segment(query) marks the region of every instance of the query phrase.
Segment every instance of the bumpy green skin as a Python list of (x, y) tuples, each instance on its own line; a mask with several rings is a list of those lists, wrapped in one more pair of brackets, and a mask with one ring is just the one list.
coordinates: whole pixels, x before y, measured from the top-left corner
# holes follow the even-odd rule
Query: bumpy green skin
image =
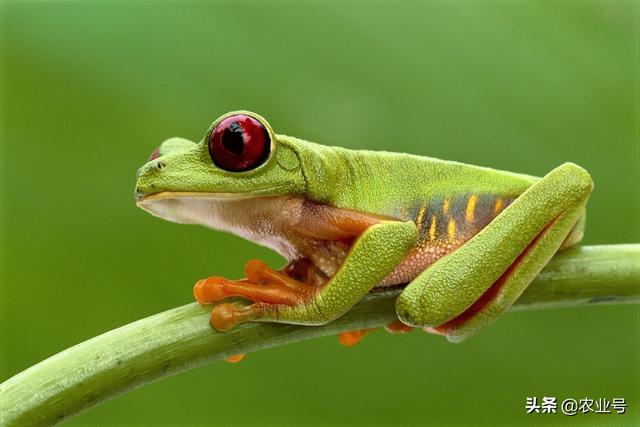
[[(311, 305), (291, 308), (281, 307), (264, 313), (259, 320), (271, 320), (307, 324), (321, 324), (332, 320), (347, 310), (401, 261), (415, 243), (416, 228), (403, 214), (420, 202), (473, 194), (488, 194), (517, 199), (488, 226), (461, 247), (429, 267), (408, 286), (396, 303), (401, 321), (413, 326), (437, 326), (452, 319), (466, 310), (518, 259), (518, 266), (505, 282), (496, 299), (465, 324), (447, 333), (449, 340), (459, 341), (492, 321), (512, 303), (557, 250), (583, 213), (592, 184), (587, 172), (575, 165), (565, 164), (542, 179), (530, 176), (408, 154), (351, 150), (320, 145), (283, 135), (276, 135), (265, 120), (254, 113), (242, 112), (260, 119), (267, 128), (274, 144), (270, 157), (262, 166), (247, 172), (228, 172), (218, 168), (211, 161), (206, 142), (211, 130), (233, 111), (212, 124), (202, 141), (194, 143), (176, 137), (164, 142), (160, 148), (161, 157), (146, 164), (139, 170), (136, 191), (141, 196), (162, 192), (188, 192), (229, 193), (245, 197), (299, 195), (315, 202), (396, 218), (398, 222), (386, 222), (365, 232), (356, 243), (342, 267)], [(553, 219), (553, 224), (522, 260), (517, 258)]]
[[(446, 334), (450, 341), (460, 341), (493, 321), (513, 303), (553, 256), (583, 213), (583, 208), (592, 189), (592, 182), (587, 172), (574, 164), (567, 163), (554, 170), (522, 194), (500, 215), (463, 246), (429, 268), (408, 285), (397, 301), (396, 308), (400, 319), (409, 325), (422, 326), (442, 325), (456, 317), (474, 303), (493, 284), (501, 277), (520, 255), (525, 253), (517, 262), (517, 268), (509, 272), (496, 297), (468, 322)], [(532, 242), (536, 242), (528, 252), (524, 252)]]

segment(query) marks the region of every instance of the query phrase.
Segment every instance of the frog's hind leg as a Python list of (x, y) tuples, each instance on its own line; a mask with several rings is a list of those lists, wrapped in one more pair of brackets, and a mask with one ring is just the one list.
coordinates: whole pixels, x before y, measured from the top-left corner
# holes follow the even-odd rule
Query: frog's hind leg
[(583, 206), (582, 212), (575, 224), (563, 242), (558, 250), (563, 250), (573, 246), (580, 242), (584, 236), (584, 232), (586, 223), (586, 210)]
[[(436, 262), (410, 283), (397, 300), (396, 309), (399, 317), (404, 323), (418, 327), (427, 327), (436, 332), (444, 335), (451, 341), (460, 341), (492, 322), (514, 302), (565, 241), (575, 243), (575, 239), (581, 235), (582, 225), (578, 222), (584, 213), (584, 208), (593, 185), (588, 173), (576, 165), (568, 163), (557, 168), (529, 188), (482, 230), (460, 248)], [(566, 238), (571, 232), (574, 237)]]

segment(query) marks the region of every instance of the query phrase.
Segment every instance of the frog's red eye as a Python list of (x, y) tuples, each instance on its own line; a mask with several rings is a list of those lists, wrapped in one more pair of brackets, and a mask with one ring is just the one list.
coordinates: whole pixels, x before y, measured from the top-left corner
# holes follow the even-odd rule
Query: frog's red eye
[(245, 171), (253, 169), (264, 163), (268, 157), (271, 149), (271, 143), (269, 133), (264, 125), (253, 117), (242, 114), (238, 114), (226, 118), (220, 122), (210, 134), (208, 146), (210, 155), (215, 165), (225, 170), (235, 172)]

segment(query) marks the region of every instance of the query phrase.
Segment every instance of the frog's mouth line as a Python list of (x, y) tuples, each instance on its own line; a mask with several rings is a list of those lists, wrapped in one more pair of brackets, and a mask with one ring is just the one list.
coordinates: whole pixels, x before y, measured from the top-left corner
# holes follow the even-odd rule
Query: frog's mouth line
[(146, 206), (155, 201), (179, 198), (195, 198), (218, 199), (238, 199), (255, 197), (255, 193), (248, 192), (244, 193), (240, 192), (236, 193), (221, 193), (199, 192), (182, 192), (164, 191), (150, 194), (143, 196), (136, 196), (136, 204), (144, 210)]
[(270, 187), (244, 192), (209, 192), (187, 191), (163, 191), (147, 194), (139, 193), (137, 187), (135, 196), (136, 204), (140, 207), (145, 202), (170, 198), (181, 197), (187, 197), (196, 198), (200, 197), (207, 198), (234, 199), (258, 197), (263, 197), (271, 195), (275, 193), (286, 194), (287, 185), (279, 185)]

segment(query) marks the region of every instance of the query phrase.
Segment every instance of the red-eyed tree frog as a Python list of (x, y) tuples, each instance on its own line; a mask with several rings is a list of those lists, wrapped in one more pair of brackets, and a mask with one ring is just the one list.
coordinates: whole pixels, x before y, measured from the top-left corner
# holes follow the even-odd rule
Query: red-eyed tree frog
[[(289, 262), (277, 271), (254, 259), (245, 265), (245, 278), (236, 281), (214, 276), (196, 282), (193, 295), (202, 304), (220, 303), (212, 308), (210, 322), (221, 332), (250, 321), (321, 325), (338, 318), (375, 287), (404, 286), (396, 304), (398, 320), (390, 329), (422, 328), (446, 336), (450, 341), (459, 342), (497, 319), (517, 298), (557, 251), (572, 245), (583, 237), (585, 206), (593, 187), (590, 175), (579, 166), (566, 162), (541, 178), (403, 153), (352, 150), (321, 145), (275, 133), (263, 116), (247, 111), (233, 111), (215, 120), (198, 144), (178, 137), (166, 140), (137, 172), (136, 204), (154, 215), (176, 223), (194, 223), (235, 234), (275, 250)], [(223, 301), (235, 295), (253, 302), (243, 307)]]

